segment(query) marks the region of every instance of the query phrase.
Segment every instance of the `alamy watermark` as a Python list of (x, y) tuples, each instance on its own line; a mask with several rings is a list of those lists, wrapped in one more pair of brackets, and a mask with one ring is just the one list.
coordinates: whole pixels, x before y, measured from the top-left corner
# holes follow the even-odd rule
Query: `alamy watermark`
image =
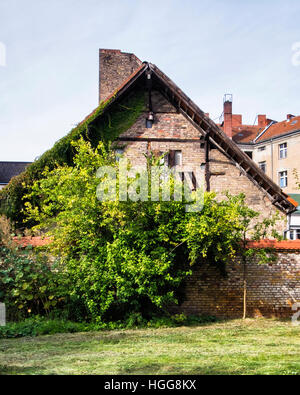
[(6, 48), (5, 44), (0, 41), (0, 67), (5, 67), (6, 65)]
[(292, 48), (291, 47), (293, 54), (291, 60), (293, 66), (298, 67), (296, 66), (300, 66), (300, 41), (298, 42), (293, 43)]
[(0, 303), (0, 326), (5, 326), (6, 324), (6, 307), (4, 303)]
[(175, 166), (171, 168), (164, 166), (141, 166), (129, 168), (129, 161), (125, 158), (121, 158), (118, 163), (118, 167), (108, 166), (100, 167), (97, 172), (97, 177), (101, 180), (97, 188), (97, 197), (99, 201), (130, 201), (134, 202), (141, 201), (170, 201), (185, 202), (185, 207), (187, 212), (198, 212), (202, 210), (204, 199), (204, 172), (200, 168), (193, 168), (185, 166)]

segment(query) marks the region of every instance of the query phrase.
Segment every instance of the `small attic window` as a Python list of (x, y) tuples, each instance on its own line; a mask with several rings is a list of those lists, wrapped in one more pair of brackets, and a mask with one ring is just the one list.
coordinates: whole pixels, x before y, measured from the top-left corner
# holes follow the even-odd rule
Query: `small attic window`
[(292, 125), (296, 124), (298, 121), (299, 120), (295, 120), (291, 122)]
[(153, 112), (149, 112), (149, 113), (146, 119), (146, 128), (152, 128), (152, 127), (154, 120), (154, 116)]
[(265, 151), (266, 150), (266, 146), (262, 146), (258, 148), (258, 151), (262, 152), (260, 151)]

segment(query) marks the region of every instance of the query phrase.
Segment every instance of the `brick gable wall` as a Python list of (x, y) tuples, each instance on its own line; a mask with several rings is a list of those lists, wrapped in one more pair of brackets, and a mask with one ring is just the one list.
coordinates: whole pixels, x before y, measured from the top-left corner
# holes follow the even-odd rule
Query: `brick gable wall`
[[(152, 129), (147, 129), (145, 123), (148, 112), (143, 113), (133, 126), (121, 136), (122, 142), (117, 143), (125, 146), (125, 154), (134, 165), (141, 165), (146, 163), (145, 155), (151, 151), (166, 152), (170, 150), (182, 150), (183, 165), (201, 166), (205, 161), (205, 154), (198, 130), (180, 113), (163, 98), (158, 92), (154, 92), (152, 97), (155, 119)], [(247, 305), (248, 316), (266, 316), (291, 317), (293, 313), (291, 306), (296, 301), (300, 301), (300, 252), (293, 253), (278, 253), (278, 262), (274, 264), (260, 265), (253, 260), (248, 266), (248, 298)], [(194, 274), (187, 280), (184, 290), (184, 301), (181, 305), (174, 308), (172, 312), (183, 312), (187, 314), (209, 314), (229, 318), (242, 317), (243, 301), (243, 268), (240, 262), (236, 260), (228, 265), (228, 275), (225, 279), (216, 268), (205, 263), (193, 266)], [(210, 170), (213, 174), (210, 179), (211, 189), (219, 194), (220, 198), (224, 197), (225, 190), (235, 194), (244, 193), (250, 207), (262, 214), (260, 219), (268, 218), (278, 212), (281, 219), (278, 223), (278, 231), (283, 232), (286, 228), (286, 217), (283, 213), (278, 211), (264, 191), (258, 186), (228, 158), (217, 149), (210, 149)], [(125, 141), (131, 139), (145, 139), (145, 141)]]
[[(152, 128), (146, 129), (146, 123), (147, 111), (141, 115), (133, 126), (120, 136), (122, 141), (117, 144), (125, 147), (125, 154), (130, 161), (136, 165), (142, 165), (146, 163), (146, 159), (144, 155), (151, 152), (167, 152), (170, 150), (182, 150), (182, 160), (184, 166), (195, 166), (199, 167), (205, 163), (205, 154), (203, 146), (203, 140), (200, 142), (200, 133), (191, 123), (157, 92), (153, 92), (152, 98), (155, 120)], [(217, 149), (210, 149), (210, 170), (212, 174), (210, 180), (211, 190), (217, 192), (222, 199), (226, 190), (233, 195), (241, 193), (246, 194), (246, 200), (251, 208), (261, 213), (261, 218), (268, 218), (278, 212), (281, 219), (278, 223), (278, 231), (283, 232), (286, 228), (286, 216), (282, 212), (278, 211), (264, 191), (258, 186), (228, 158), (221, 152)], [(141, 140), (143, 141), (128, 141), (131, 139)], [(160, 141), (154, 141), (150, 139), (155, 139)]]

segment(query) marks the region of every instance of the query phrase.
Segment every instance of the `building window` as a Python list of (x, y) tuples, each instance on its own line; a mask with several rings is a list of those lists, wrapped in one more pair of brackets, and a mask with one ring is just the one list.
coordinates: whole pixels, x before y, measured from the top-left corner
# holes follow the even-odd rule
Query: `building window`
[(281, 188), (283, 188), (287, 187), (288, 183), (288, 180), (287, 171), (282, 171), (280, 172), (279, 173), (279, 184)]
[(267, 150), (266, 149), (266, 147), (264, 146), (260, 146), (262, 147), (258, 147), (258, 150), (259, 152)]
[(262, 161), (264, 162), (259, 162), (259, 167), (265, 174), (266, 172), (266, 161)]
[(287, 143), (283, 143), (279, 145), (279, 157), (280, 159), (284, 159), (287, 158)]
[(253, 154), (252, 151), (245, 151), (245, 153), (248, 157), (252, 159)]
[(114, 149), (114, 150), (117, 162), (118, 161), (119, 161), (121, 156), (124, 154), (124, 149), (122, 148), (118, 148)]
[(182, 164), (182, 151), (177, 150), (176, 152), (175, 150), (174, 162), (175, 166), (181, 166)]
[(290, 232), (290, 240), (299, 240), (300, 238), (300, 229), (291, 229)]
[(181, 166), (182, 164), (182, 151), (180, 150), (170, 150), (169, 152), (168, 159), (168, 163), (169, 167), (177, 166)]

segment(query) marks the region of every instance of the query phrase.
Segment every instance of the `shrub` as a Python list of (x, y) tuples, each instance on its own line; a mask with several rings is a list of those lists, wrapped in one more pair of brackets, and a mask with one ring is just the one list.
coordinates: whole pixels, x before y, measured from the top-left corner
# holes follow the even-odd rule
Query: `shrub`
[(0, 338), (15, 338), (19, 337), (44, 335), (51, 334), (62, 333), (66, 333), (83, 332), (89, 329), (88, 324), (77, 323), (68, 321), (60, 320), (50, 320), (43, 317), (36, 317), (32, 318), (28, 318), (23, 321), (14, 323), (9, 323), (5, 326), (0, 328)]
[(141, 328), (154, 328), (173, 327), (197, 325), (201, 325), (217, 321), (216, 318), (212, 316), (191, 316), (177, 315), (169, 317), (156, 317), (147, 322), (140, 314), (130, 314), (126, 320), (122, 321), (117, 321), (98, 324), (83, 322), (79, 323), (60, 319), (50, 319), (38, 316), (26, 319), (22, 321), (14, 323), (9, 323), (5, 326), (0, 328), (0, 338), (15, 338), (31, 336), (32, 337), (43, 335), (52, 335), (58, 333), (69, 333), (93, 331), (108, 330), (136, 329)]
[(72, 298), (81, 300), (88, 312), (88, 318), (98, 323), (122, 320), (126, 320), (129, 314), (141, 314), (143, 319), (147, 321), (154, 315), (162, 314), (171, 303), (181, 303), (180, 286), (192, 272), (191, 264), (200, 264), (204, 258), (225, 272), (226, 263), (234, 257), (239, 248), (244, 229), (240, 208), (251, 218), (256, 218), (259, 214), (248, 208), (244, 201), (244, 196), (233, 197), (229, 196), (224, 201), (218, 201), (214, 193), (205, 193), (204, 198), (204, 206), (202, 211), (193, 213), (186, 212), (186, 201), (108, 201), (100, 202), (97, 198), (96, 191), (100, 181), (96, 176), (97, 169), (102, 166), (117, 166), (113, 153), (101, 143), (96, 150), (87, 142), (80, 140), (73, 145), (77, 153), (74, 157), (74, 166), (59, 166), (53, 170), (46, 169), (42, 179), (34, 183), (28, 198), (32, 201), (40, 199), (38, 205), (27, 204), (27, 211), (30, 219), (39, 223), (38, 229), (49, 229), (48, 233), (55, 241), (50, 245), (51, 253), (61, 256), (71, 285), (68, 292)]
[(12, 319), (18, 319), (30, 316), (36, 314), (48, 314), (53, 309), (64, 303), (67, 293), (66, 285), (63, 281), (64, 276), (57, 262), (50, 263), (47, 255), (41, 252), (34, 253), (29, 245), (25, 250), (21, 250), (16, 247), (6, 248), (8, 247), (0, 247), (0, 300), (5, 303), (7, 307), (8, 317)]

